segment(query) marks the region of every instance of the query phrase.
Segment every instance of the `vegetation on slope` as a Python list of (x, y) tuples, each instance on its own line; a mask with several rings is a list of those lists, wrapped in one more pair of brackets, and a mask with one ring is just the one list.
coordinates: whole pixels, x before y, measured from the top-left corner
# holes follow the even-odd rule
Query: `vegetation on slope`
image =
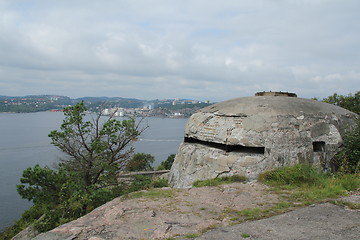
[(356, 125), (353, 130), (347, 132), (343, 140), (344, 141), (340, 151), (334, 158), (333, 160), (338, 168), (339, 171), (345, 173), (353, 174), (355, 173), (359, 174), (360, 172), (360, 119), (357, 119)]
[(284, 194), (285, 194), (287, 198), (293, 202), (312, 203), (324, 200), (330, 198), (335, 198), (343, 195), (350, 191), (353, 191), (360, 188), (360, 179), (358, 175), (354, 174), (344, 174), (340, 173), (336, 174), (325, 173), (308, 165), (298, 165), (290, 167), (284, 167), (263, 173), (259, 176), (259, 180), (275, 188), (272, 189)]
[[(100, 121), (101, 114), (94, 116), (91, 121), (87, 121), (84, 117), (87, 110), (83, 101), (73, 106), (66, 108), (64, 112), (65, 118), (59, 130), (53, 131), (49, 134), (53, 144), (67, 155), (66, 159), (61, 160), (56, 169), (37, 165), (24, 171), (17, 189), (21, 197), (33, 202), (33, 207), (23, 213), (23, 217), (1, 235), (0, 239), (7, 239), (31, 224), (40, 232), (47, 231), (59, 225), (70, 221), (86, 214), (95, 208), (125, 193), (142, 189), (146, 187), (164, 185), (158, 182), (152, 183), (151, 179), (145, 178), (139, 179), (134, 183), (127, 184), (120, 181), (118, 177), (119, 171), (124, 170), (132, 160), (133, 148), (129, 145), (135, 141), (144, 129), (132, 119), (120, 121), (109, 117), (107, 121)], [(149, 166), (148, 157), (140, 167)], [(136, 160), (141, 160), (142, 154), (137, 154), (141, 157)]]

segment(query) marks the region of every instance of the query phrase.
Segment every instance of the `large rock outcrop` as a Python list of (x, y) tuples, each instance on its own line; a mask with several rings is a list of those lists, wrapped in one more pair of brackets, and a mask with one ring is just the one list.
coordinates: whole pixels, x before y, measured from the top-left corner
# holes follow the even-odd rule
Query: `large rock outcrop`
[(138, 239), (169, 239), (181, 235), (192, 234), (201, 232), (216, 226), (225, 226), (232, 223), (233, 216), (229, 210), (238, 211), (251, 208), (255, 208), (266, 209), (274, 205), (279, 201), (278, 196), (274, 193), (268, 193), (268, 188), (262, 184), (256, 183), (234, 183), (215, 187), (209, 187), (178, 190), (179, 189), (160, 189), (147, 191), (137, 192), (132, 195), (130, 193), (129, 199), (122, 197), (117, 198), (101, 206), (90, 213), (78, 219), (58, 227), (48, 232), (39, 235), (33, 240), (62, 240), (69, 239), (84, 240), (127, 239), (131, 240)]
[(353, 125), (357, 115), (345, 109), (326, 103), (308, 99), (297, 98), (295, 94), (273, 93), (259, 93), (255, 97), (244, 97), (230, 100), (207, 107), (192, 115), (186, 124), (184, 141), (180, 146), (170, 173), (170, 182), (173, 187), (182, 188), (190, 187), (194, 181), (238, 174), (254, 179), (262, 172), (277, 167), (302, 163), (309, 163), (321, 168), (329, 170), (331, 166), (331, 160), (338, 150), (342, 143), (342, 137), (347, 128)]

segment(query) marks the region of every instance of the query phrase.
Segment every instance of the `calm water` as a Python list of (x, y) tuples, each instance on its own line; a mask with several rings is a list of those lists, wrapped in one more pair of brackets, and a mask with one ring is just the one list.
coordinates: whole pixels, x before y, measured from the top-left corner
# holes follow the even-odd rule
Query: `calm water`
[[(52, 166), (63, 155), (57, 149), (50, 144), (50, 140), (47, 136), (51, 130), (58, 129), (63, 119), (63, 113), (41, 112), (39, 113), (13, 114), (0, 114), (0, 231), (11, 224), (17, 219), (21, 217), (21, 213), (30, 207), (31, 203), (20, 198), (16, 191), (16, 184), (19, 184), (19, 180), (24, 169), (28, 167), (32, 167), (36, 164)], [(149, 127), (134, 145), (136, 152), (142, 152), (151, 154), (156, 158), (155, 166), (166, 159), (170, 154), (176, 153), (183, 138), (183, 133), (186, 119), (148, 118), (144, 121)]]

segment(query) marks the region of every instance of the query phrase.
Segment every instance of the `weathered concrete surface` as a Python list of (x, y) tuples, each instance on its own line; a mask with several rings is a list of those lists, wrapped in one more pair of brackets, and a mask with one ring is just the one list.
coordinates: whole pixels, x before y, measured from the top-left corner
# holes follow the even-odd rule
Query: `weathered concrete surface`
[(327, 103), (301, 98), (277, 96), (257, 96), (255, 97), (244, 97), (223, 102), (207, 107), (192, 115), (186, 124), (185, 133), (185, 142), (181, 144), (170, 173), (170, 183), (173, 187), (180, 188), (191, 187), (193, 181), (237, 174), (244, 175), (254, 180), (260, 172), (282, 166), (303, 163), (308, 163), (327, 170), (331, 169), (331, 160), (338, 150), (342, 143), (342, 136), (348, 127), (354, 125), (354, 121), (357, 115), (347, 110)]
[(217, 240), (221, 239), (232, 240), (244, 239), (255, 240), (255, 239), (262, 240), (291, 240), (289, 239), (304, 240), (312, 239), (321, 240), (353, 240), (360, 239), (360, 210), (353, 210), (327, 203), (323, 203), (300, 209), (280, 215), (260, 220), (247, 222), (232, 226), (224, 227), (210, 231), (195, 239), (202, 240)]

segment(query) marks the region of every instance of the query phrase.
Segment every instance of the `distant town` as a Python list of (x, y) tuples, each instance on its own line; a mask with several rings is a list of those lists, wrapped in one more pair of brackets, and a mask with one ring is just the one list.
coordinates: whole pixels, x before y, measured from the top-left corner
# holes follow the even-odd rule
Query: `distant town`
[(79, 102), (84, 101), (90, 113), (91, 112), (102, 112), (103, 115), (112, 115), (120, 117), (126, 116), (137, 117), (159, 117), (182, 118), (188, 117), (193, 113), (202, 108), (212, 104), (210, 101), (203, 101), (188, 99), (169, 99), (141, 100), (132, 98), (110, 97), (87, 97), (72, 99), (66, 96), (50, 95), (32, 95), (23, 97), (13, 96), (0, 96), (0, 112), (5, 113), (25, 113), (47, 111), (57, 112), (62, 111), (66, 107), (71, 106)]

